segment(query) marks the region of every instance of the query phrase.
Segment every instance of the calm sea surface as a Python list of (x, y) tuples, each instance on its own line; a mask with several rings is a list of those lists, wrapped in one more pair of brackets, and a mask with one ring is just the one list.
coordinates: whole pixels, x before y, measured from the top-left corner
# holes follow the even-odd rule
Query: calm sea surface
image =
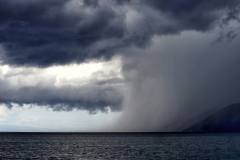
[(160, 134), (96, 134), (67, 133), (63, 134), (59, 133), (0, 133), (0, 159), (240, 159), (240, 133), (218, 134)]

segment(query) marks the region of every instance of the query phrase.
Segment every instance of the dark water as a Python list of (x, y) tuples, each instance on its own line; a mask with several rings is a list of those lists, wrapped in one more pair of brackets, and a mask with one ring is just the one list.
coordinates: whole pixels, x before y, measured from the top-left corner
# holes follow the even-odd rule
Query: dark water
[(233, 133), (227, 134), (163, 134), (165, 135), (159, 134), (78, 134), (40, 133), (42, 134), (36, 133), (0, 133), (0, 159), (240, 159), (240, 134)]

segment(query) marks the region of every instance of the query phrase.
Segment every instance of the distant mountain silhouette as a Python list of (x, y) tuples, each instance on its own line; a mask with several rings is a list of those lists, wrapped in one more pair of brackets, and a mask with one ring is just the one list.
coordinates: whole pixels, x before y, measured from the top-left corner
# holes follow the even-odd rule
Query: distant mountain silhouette
[[(200, 121), (219, 110), (219, 108), (213, 108), (206, 110), (202, 112), (197, 113), (199, 114), (191, 115), (190, 119), (188, 116), (181, 116), (176, 119), (173, 121), (165, 125), (164, 127), (160, 128), (159, 132), (163, 131), (162, 130), (170, 132), (179, 132), (194, 124), (195, 124)], [(191, 112), (187, 112), (189, 113), (184, 113), (187, 115), (191, 114)]]
[(185, 132), (240, 132), (240, 103), (237, 103), (224, 108), (214, 113), (200, 121), (187, 128), (182, 131)]

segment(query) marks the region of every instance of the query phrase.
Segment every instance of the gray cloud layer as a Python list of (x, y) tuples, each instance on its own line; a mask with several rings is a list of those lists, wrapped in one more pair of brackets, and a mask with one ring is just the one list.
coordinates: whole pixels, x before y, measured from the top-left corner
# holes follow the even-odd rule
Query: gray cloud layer
[(98, 86), (76, 87), (44, 87), (39, 86), (31, 87), (23, 87), (19, 89), (13, 88), (15, 89), (6, 89), (1, 86), (1, 90), (0, 94), (1, 98), (0, 103), (4, 104), (11, 108), (14, 103), (15, 103), (21, 106), (24, 104), (32, 104), (51, 108), (55, 111), (72, 111), (73, 109), (77, 109), (86, 110), (90, 113), (96, 113), (99, 111), (103, 112), (107, 112), (109, 107), (112, 111), (120, 111), (121, 109), (122, 93), (115, 89), (111, 87)]
[[(107, 112), (109, 108), (112, 112), (116, 111), (120, 111), (123, 95), (123, 84), (121, 79), (110, 79), (102, 81), (100, 80), (94, 80), (91, 82), (82, 86), (63, 85), (59, 86), (54, 85), (56, 79), (51, 78), (46, 82), (38, 83), (32, 86), (11, 85), (8, 80), (11, 80), (7, 77), (3, 78), (5, 79), (0, 80), (0, 104), (4, 104), (10, 108), (11, 108), (14, 103), (20, 106), (26, 104), (42, 106), (51, 108), (55, 111), (71, 111), (74, 109), (86, 110), (90, 113), (97, 113), (98, 111)], [(14, 76), (13, 74), (9, 76)]]
[[(128, 46), (135, 45), (142, 48), (149, 46), (151, 39), (154, 35), (178, 34), (182, 31), (188, 30), (207, 31), (216, 25), (216, 21), (227, 24), (231, 19), (236, 19), (239, 12), (239, 0), (212, 0), (208, 1), (188, 0), (181, 1), (167, 0), (161, 0), (157, 1), (153, 0), (112, 0), (114, 1), (80, 0), (37, 0), (33, 1), (29, 0), (20, 1), (16, 0), (2, 0), (0, 3), (0, 43), (4, 48), (5, 52), (1, 54), (2, 63), (14, 65), (18, 65), (39, 66), (44, 67), (52, 65), (84, 62), (87, 59), (103, 57), (109, 58), (120, 49)], [(222, 16), (226, 15), (225, 19), (221, 21)]]

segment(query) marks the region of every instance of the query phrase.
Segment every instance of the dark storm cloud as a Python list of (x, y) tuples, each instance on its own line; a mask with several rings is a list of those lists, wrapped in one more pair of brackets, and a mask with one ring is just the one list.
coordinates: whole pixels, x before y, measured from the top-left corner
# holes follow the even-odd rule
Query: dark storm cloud
[[(142, 0), (142, 3), (145, 3), (157, 10), (167, 15), (177, 21), (178, 25), (184, 27), (181, 29), (191, 29), (195, 30), (204, 31), (208, 30), (213, 24), (213, 22), (219, 18), (219, 15), (215, 12), (222, 10), (222, 9), (227, 10), (236, 10), (235, 14), (240, 12), (235, 9), (235, 7), (239, 5), (240, 2), (237, 0), (232, 0), (228, 1), (222, 0), (183, 0), (179, 1), (171, 0), (150, 0), (148, 1)], [(235, 17), (230, 15), (226, 21), (230, 21), (231, 19), (235, 19)]]
[(119, 79), (115, 79), (113, 80), (109, 80), (108, 84), (106, 79), (104, 82), (99, 81), (87, 85), (81, 86), (55, 86), (51, 83), (47, 84), (38, 84), (34, 86), (12, 86), (7, 82), (3, 80), (0, 81), (0, 104), (4, 104), (10, 108), (11, 108), (14, 103), (20, 106), (26, 104), (42, 106), (51, 108), (55, 111), (71, 111), (74, 109), (86, 110), (92, 114), (96, 113), (99, 111), (103, 112), (107, 112), (109, 107), (113, 111), (120, 111), (123, 96), (122, 89), (122, 81)]
[[(152, 37), (156, 35), (178, 34), (182, 31), (188, 30), (207, 31), (215, 25), (222, 18), (224, 14), (228, 15), (221, 23), (227, 23), (231, 20), (236, 20), (240, 10), (236, 7), (240, 4), (238, 0), (212, 0), (208, 1), (188, 0), (181, 1), (167, 0), (161, 0), (157, 1), (151, 0), (146, 1), (140, 0), (112, 0), (114, 1), (81, 0), (37, 0), (33, 1), (27, 0), (20, 1), (16, 0), (0, 0), (0, 43), (3, 47), (5, 52), (1, 54), (2, 63), (14, 65), (18, 65), (39, 66), (44, 67), (52, 65), (58, 65), (72, 63), (80, 63), (87, 59), (103, 57), (108, 59), (120, 49), (134, 45), (143, 48), (150, 45)], [(130, 11), (138, 13), (139, 17), (129, 15)], [(234, 38), (236, 34), (229, 34), (230, 39)]]
[(126, 3), (128, 3), (132, 0), (114, 0), (116, 3), (122, 5)]
[[(28, 104), (42, 105), (51, 107), (55, 110), (70, 110), (74, 108), (87, 110), (92, 113), (99, 111), (106, 111), (108, 106), (114, 111), (120, 110), (124, 101), (124, 111), (130, 115), (123, 114), (123, 119), (132, 131), (144, 129), (152, 131), (160, 128), (159, 122), (168, 122), (179, 119), (191, 111), (195, 111), (195, 116), (199, 110), (203, 111), (210, 107), (234, 101), (239, 94), (234, 94), (233, 99), (229, 98), (230, 89), (235, 89), (234, 93), (239, 93), (238, 87), (230, 86), (238, 83), (234, 80), (238, 79), (236, 70), (230, 72), (232, 67), (230, 62), (225, 70), (221, 65), (226, 58), (223, 52), (229, 52), (235, 55), (239, 48), (235, 47), (218, 50), (220, 57), (216, 63), (214, 57), (210, 57), (209, 62), (207, 59), (218, 51), (210, 52), (204, 44), (203, 49), (195, 46), (198, 42), (193, 43), (185, 39), (181, 41), (185, 47), (179, 46), (174, 50), (176, 43), (169, 41), (168, 45), (160, 47), (152, 53), (144, 54), (137, 54), (137, 52), (146, 52), (156, 37), (170, 38), (177, 39), (174, 35), (187, 34), (183, 31), (195, 31), (202, 34), (218, 28), (222, 29), (216, 42), (229, 41), (236, 39), (238, 32), (236, 28), (230, 27), (232, 22), (239, 22), (240, 0), (116, 0), (6, 0), (0, 0), (0, 63), (16, 66), (33, 66), (44, 67), (74, 63), (81, 63), (87, 60), (102, 58), (109, 59), (116, 54), (123, 54), (124, 59), (123, 70), (126, 80), (129, 91), (124, 95), (122, 90), (124, 84), (120, 85), (122, 80), (116, 78), (100, 81), (95, 81), (89, 85), (76, 87), (39, 84), (35, 86), (13, 86), (8, 84), (7, 80), (1, 79), (0, 86), (0, 102), (10, 107), (14, 103), (19, 105)], [(221, 71), (228, 73), (222, 80), (218, 81)], [(200, 70), (199, 66), (206, 63), (207, 67)], [(239, 59), (237, 57), (230, 57), (229, 61)], [(210, 92), (206, 92), (205, 86), (210, 87)], [(239, 68), (239, 64), (234, 61), (235, 68)], [(208, 67), (217, 67), (209, 72)], [(225, 94), (218, 94), (220, 88)], [(195, 71), (202, 72), (195, 75)], [(202, 105), (207, 107), (201, 110)], [(201, 54), (207, 57), (201, 58)], [(199, 50), (196, 54), (195, 48)], [(167, 52), (169, 48), (173, 50)], [(210, 103), (208, 99), (213, 99)], [(128, 59), (131, 63), (127, 63)], [(179, 112), (179, 116), (175, 115)]]
[[(98, 41), (111, 38), (122, 38), (124, 31), (123, 21), (118, 17), (114, 11), (109, 8), (97, 7), (99, 2), (95, 0), (87, 1), (83, 1), (83, 5), (78, 1), (72, 1), (73, 5), (77, 6), (78, 11), (72, 11), (72, 5), (69, 10), (65, 7), (71, 5), (69, 0), (61, 1), (42, 1), (39, 0), (35, 1), (0, 1), (0, 37), (1, 37), (0, 41), (6, 52), (2, 57), (4, 63), (7, 63), (15, 65), (30, 65), (47, 66), (57, 64), (65, 64), (73, 62), (83, 62), (91, 53), (91, 46)], [(86, 9), (90, 7), (92, 9), (91, 13), (86, 13)]]
[(98, 0), (83, 0), (83, 3), (88, 6), (90, 6), (97, 7), (98, 5)]

